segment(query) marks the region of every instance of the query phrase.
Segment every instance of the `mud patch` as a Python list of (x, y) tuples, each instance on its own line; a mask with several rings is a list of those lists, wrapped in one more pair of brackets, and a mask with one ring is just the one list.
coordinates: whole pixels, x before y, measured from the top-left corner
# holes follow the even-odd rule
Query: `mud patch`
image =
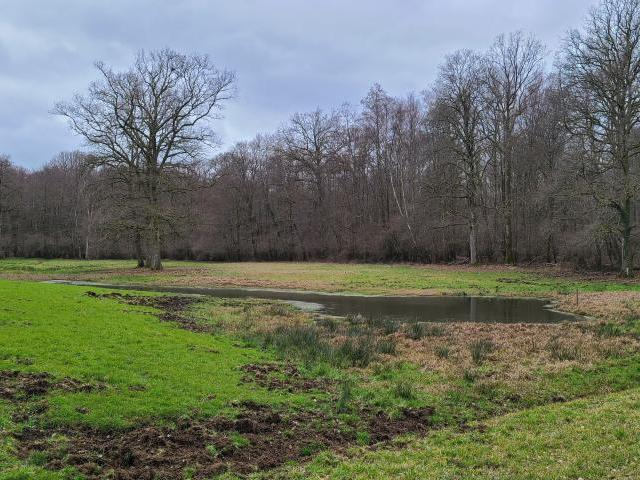
[(157, 317), (163, 321), (176, 323), (182, 328), (190, 331), (199, 332), (209, 332), (213, 331), (211, 326), (198, 322), (184, 314), (191, 306), (200, 301), (197, 297), (183, 296), (142, 296), (123, 294), (115, 292), (104, 294), (99, 294), (90, 290), (87, 295), (91, 297), (105, 299), (114, 299), (129, 305), (142, 306), (155, 308), (162, 311)]
[(326, 379), (322, 379), (318, 378), (314, 379), (305, 377), (300, 371), (298, 367), (292, 364), (264, 363), (262, 364), (252, 364), (244, 365), (241, 369), (244, 373), (242, 381), (248, 383), (253, 382), (264, 388), (271, 390), (282, 390), (290, 392), (306, 392), (314, 390), (319, 390), (323, 391), (332, 390), (336, 383)]
[(0, 371), (0, 398), (14, 401), (29, 400), (35, 397), (46, 395), (51, 390), (61, 390), (69, 392), (88, 392), (106, 388), (106, 384), (100, 383), (87, 383), (71, 378), (66, 378), (56, 381), (51, 374), (45, 372), (37, 373), (22, 372), (14, 370)]
[(425, 407), (416, 409), (408, 408), (403, 409), (400, 416), (393, 418), (386, 413), (381, 411), (367, 411), (365, 417), (368, 418), (368, 430), (370, 433), (372, 443), (378, 443), (388, 441), (397, 436), (409, 433), (422, 432), (421, 426), (425, 427), (431, 425), (431, 419), (434, 413), (434, 409), (430, 407)]
[[(148, 426), (126, 431), (74, 430), (53, 430), (25, 429), (19, 436), (19, 457), (26, 458), (35, 452), (46, 452), (48, 469), (58, 470), (71, 465), (90, 479), (109, 478), (125, 480), (142, 479), (183, 479), (188, 470), (194, 478), (203, 479), (228, 471), (243, 474), (271, 469), (290, 461), (300, 461), (322, 450), (343, 448), (355, 444), (358, 432), (366, 431), (372, 443), (385, 441), (402, 434), (427, 432), (431, 424), (432, 409), (405, 409), (397, 419), (380, 412), (363, 411), (360, 419), (348, 423), (319, 412), (279, 413), (266, 406), (245, 402), (243, 413), (234, 419), (220, 417), (204, 421), (185, 421), (173, 428)], [(64, 438), (64, 444), (52, 446), (52, 438)]]

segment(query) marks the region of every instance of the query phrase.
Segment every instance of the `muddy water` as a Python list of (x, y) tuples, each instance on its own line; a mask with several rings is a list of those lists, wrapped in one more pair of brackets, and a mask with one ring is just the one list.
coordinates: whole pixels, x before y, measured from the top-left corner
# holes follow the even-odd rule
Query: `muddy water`
[(240, 288), (207, 288), (113, 285), (84, 282), (52, 281), (55, 283), (98, 287), (114, 289), (206, 295), (223, 298), (253, 298), (285, 301), (305, 310), (319, 312), (330, 315), (343, 316), (360, 314), (368, 318), (388, 318), (403, 322), (472, 322), (495, 323), (552, 323), (578, 320), (575, 316), (553, 310), (551, 305), (547, 300), (495, 297), (443, 296), (406, 297), (342, 295), (298, 291)]

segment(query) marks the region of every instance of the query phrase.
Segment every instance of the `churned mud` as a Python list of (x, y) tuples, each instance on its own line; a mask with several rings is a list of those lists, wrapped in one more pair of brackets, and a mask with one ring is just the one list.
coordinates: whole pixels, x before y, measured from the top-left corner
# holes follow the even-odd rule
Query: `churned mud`
[(167, 295), (159, 296), (145, 296), (122, 294), (115, 292), (104, 294), (100, 294), (90, 291), (86, 294), (91, 297), (105, 299), (114, 299), (129, 305), (152, 307), (161, 310), (157, 317), (163, 321), (176, 323), (182, 328), (190, 331), (199, 332), (209, 332), (212, 330), (210, 326), (196, 321), (184, 314), (191, 306), (200, 301), (197, 297), (189, 296), (171, 296)]
[(13, 403), (15, 407), (11, 415), (12, 421), (18, 423), (27, 421), (32, 417), (41, 415), (48, 410), (49, 406), (45, 396), (49, 391), (60, 390), (68, 392), (87, 392), (104, 389), (108, 386), (103, 383), (86, 383), (76, 379), (66, 377), (60, 380), (55, 380), (53, 376), (46, 372), (31, 373), (12, 370), (0, 371), (0, 399)]
[[(18, 436), (20, 457), (25, 458), (35, 452), (45, 452), (47, 456), (47, 468), (57, 470), (71, 465), (91, 479), (106, 478), (126, 480), (183, 479), (187, 471), (195, 478), (206, 478), (228, 471), (242, 474), (271, 469), (290, 461), (299, 461), (325, 449), (338, 449), (356, 444), (359, 432), (366, 432), (368, 444), (383, 442), (402, 434), (427, 432), (431, 424), (433, 409), (406, 409), (394, 419), (382, 411), (362, 410), (356, 423), (346, 423), (321, 412), (306, 411), (291, 413), (276, 412), (267, 406), (245, 402), (241, 415), (234, 419), (220, 417), (199, 421), (183, 421), (173, 428), (146, 426), (124, 431), (107, 431), (87, 429), (48, 430), (40, 429), (26, 429)], [(64, 439), (54, 443), (53, 438)]]
[(0, 398), (13, 401), (29, 400), (34, 397), (43, 396), (51, 390), (63, 390), (69, 392), (87, 392), (106, 388), (106, 384), (98, 383), (87, 383), (71, 378), (64, 378), (58, 381), (54, 380), (53, 376), (46, 372), (32, 373), (10, 370), (6, 371), (0, 371)]
[(305, 377), (296, 366), (292, 364), (263, 363), (261, 364), (252, 364), (244, 365), (241, 369), (244, 373), (242, 380), (244, 382), (253, 382), (264, 388), (271, 390), (284, 390), (290, 392), (296, 392), (316, 390), (326, 391), (335, 387), (334, 383), (327, 379), (317, 378), (313, 379)]

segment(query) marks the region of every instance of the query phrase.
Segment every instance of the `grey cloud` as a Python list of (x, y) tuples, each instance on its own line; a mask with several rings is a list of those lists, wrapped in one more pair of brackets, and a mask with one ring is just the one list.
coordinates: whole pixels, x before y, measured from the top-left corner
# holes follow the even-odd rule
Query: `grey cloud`
[(20, 2), (1, 0), (0, 33), (0, 152), (7, 153), (19, 164), (35, 168), (50, 159), (56, 152), (81, 146), (80, 140), (72, 136), (61, 121), (48, 114), (55, 102), (84, 89), (95, 76), (93, 64), (99, 58), (119, 69), (127, 66), (138, 50), (168, 47), (190, 52), (208, 53), (220, 66), (237, 71), (239, 97), (227, 106), (218, 130), (226, 144), (277, 128), (295, 111), (337, 106), (345, 101), (357, 103), (375, 81), (397, 96), (427, 88), (445, 54), (459, 48), (486, 49), (498, 33), (520, 29), (537, 34), (553, 51), (567, 28), (579, 26), (591, 2), (583, 0), (437, 0), (371, 1), (259, 0), (214, 1), (197, 0), (165, 1), (24, 0)]

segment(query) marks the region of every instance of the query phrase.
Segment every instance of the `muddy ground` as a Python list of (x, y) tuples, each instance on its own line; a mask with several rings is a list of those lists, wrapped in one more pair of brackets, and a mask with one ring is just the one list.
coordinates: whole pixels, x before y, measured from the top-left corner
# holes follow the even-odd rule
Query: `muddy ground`
[(320, 390), (324, 391), (331, 390), (335, 387), (335, 382), (320, 378), (308, 378), (304, 376), (296, 366), (292, 364), (265, 363), (263, 364), (249, 364), (242, 367), (244, 374), (242, 378), (242, 382), (253, 382), (264, 388), (271, 390), (285, 390), (289, 392), (295, 392), (316, 390)]
[(160, 320), (164, 321), (177, 323), (182, 328), (190, 331), (199, 332), (212, 332), (211, 326), (198, 322), (183, 314), (193, 305), (201, 301), (198, 297), (190, 296), (167, 295), (159, 296), (143, 296), (124, 294), (115, 292), (104, 294), (99, 294), (90, 290), (87, 295), (94, 298), (107, 299), (114, 299), (129, 305), (152, 307), (161, 310), (157, 316)]
[(71, 378), (64, 378), (55, 382), (53, 376), (45, 372), (33, 373), (9, 370), (7, 371), (0, 371), (0, 398), (13, 401), (26, 401), (35, 397), (44, 395), (51, 390), (63, 390), (69, 392), (87, 392), (106, 388), (106, 384), (100, 383), (87, 383)]
[(244, 474), (274, 468), (290, 461), (300, 461), (324, 449), (341, 449), (358, 443), (377, 444), (402, 434), (427, 432), (431, 424), (432, 408), (406, 409), (395, 419), (380, 411), (364, 410), (359, 412), (357, 423), (346, 422), (321, 412), (304, 411), (291, 413), (277, 412), (266, 406), (248, 403), (242, 406), (242, 413), (234, 419), (220, 417), (201, 421), (184, 421), (173, 428), (152, 426), (146, 426), (124, 431), (109, 431), (86, 429), (63, 429), (57, 430), (27, 429), (18, 436), (20, 457), (27, 458), (34, 452), (46, 452), (48, 469), (57, 470), (67, 466), (73, 466), (90, 479), (107, 478), (126, 480), (183, 479), (186, 471), (190, 470), (194, 478), (206, 478), (228, 471)]

